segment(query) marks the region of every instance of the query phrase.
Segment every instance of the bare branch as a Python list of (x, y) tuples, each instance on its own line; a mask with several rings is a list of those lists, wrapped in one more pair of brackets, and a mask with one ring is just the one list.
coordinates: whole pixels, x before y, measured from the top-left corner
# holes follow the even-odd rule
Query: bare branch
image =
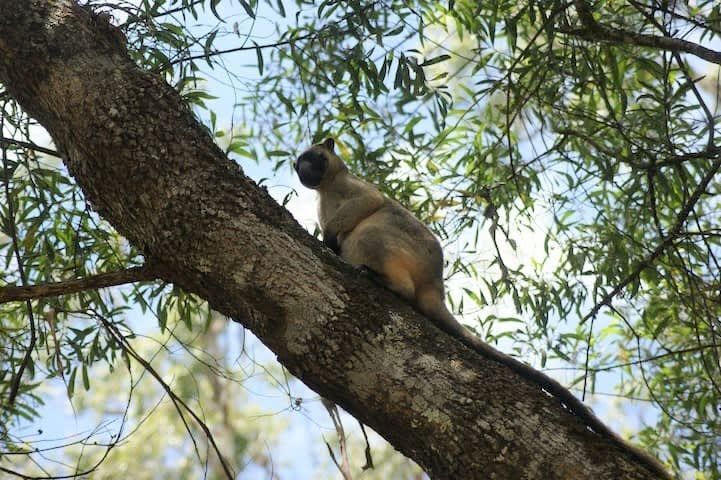
[(24, 286), (7, 286), (0, 288), (0, 304), (15, 301), (31, 300), (54, 296), (65, 295), (87, 290), (109, 287), (134, 282), (154, 280), (158, 277), (148, 265), (133, 267), (124, 270), (104, 273), (84, 278), (53, 283)]
[(687, 53), (698, 57), (709, 62), (721, 65), (721, 52), (711, 49), (690, 41), (674, 37), (642, 34), (604, 25), (595, 20), (588, 4), (581, 0), (575, 0), (574, 3), (580, 20), (584, 28), (564, 30), (561, 32), (589, 41), (640, 46), (679, 53)]
[(338, 440), (340, 448), (341, 457), (341, 461), (340, 465), (336, 458), (332, 448), (328, 442), (325, 442), (332, 460), (340, 472), (344, 480), (353, 480), (352, 474), (350, 470), (350, 464), (347, 449), (346, 437), (342, 423), (337, 406), (331, 401), (321, 397), (321, 402), (328, 412), (338, 436)]
[(52, 156), (60, 158), (61, 156), (57, 151), (28, 142), (13, 139), (9, 138), (0, 137), (0, 146), (6, 147), (7, 146), (16, 146), (46, 154)]

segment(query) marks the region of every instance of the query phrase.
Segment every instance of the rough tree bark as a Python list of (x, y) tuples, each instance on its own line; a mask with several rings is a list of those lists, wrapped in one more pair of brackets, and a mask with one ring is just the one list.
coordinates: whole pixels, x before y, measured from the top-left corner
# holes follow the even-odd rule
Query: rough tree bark
[(98, 212), (152, 260), (162, 278), (208, 300), (212, 307), (236, 319), (253, 331), (291, 372), (324, 397), (331, 399), (390, 441), (399, 450), (416, 461), (434, 478), (473, 479), (651, 479), (655, 476), (620, 446), (590, 431), (555, 400), (507, 368), (482, 357), (441, 332), (403, 302), (342, 263), (302, 229), (268, 194), (245, 176), (239, 166), (228, 160), (170, 86), (157, 76), (140, 70), (129, 59), (113, 29), (69, 0), (0, 0), (0, 81), (14, 98), (51, 133), (69, 168)]

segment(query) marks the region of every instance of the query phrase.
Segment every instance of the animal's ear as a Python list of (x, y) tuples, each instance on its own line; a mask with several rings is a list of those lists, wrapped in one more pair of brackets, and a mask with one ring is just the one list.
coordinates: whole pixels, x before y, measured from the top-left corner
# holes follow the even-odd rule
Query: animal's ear
[(330, 151), (330, 152), (334, 152), (335, 140), (331, 137), (329, 137), (322, 143), (323, 147)]

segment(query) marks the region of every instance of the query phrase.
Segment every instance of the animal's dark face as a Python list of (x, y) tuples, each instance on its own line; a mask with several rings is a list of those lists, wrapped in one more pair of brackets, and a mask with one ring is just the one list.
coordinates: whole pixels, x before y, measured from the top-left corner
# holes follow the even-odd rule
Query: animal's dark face
[(328, 159), (319, 149), (311, 148), (299, 156), (294, 165), (296, 171), (301, 182), (305, 187), (313, 189), (318, 187), (322, 181), (325, 174), (328, 168)]
[(325, 176), (332, 177), (340, 170), (346, 169), (343, 163), (336, 155), (334, 150), (335, 142), (333, 138), (328, 138), (321, 143), (314, 145), (299, 156), (294, 165), (296, 171), (302, 184), (308, 188), (314, 189), (319, 187)]

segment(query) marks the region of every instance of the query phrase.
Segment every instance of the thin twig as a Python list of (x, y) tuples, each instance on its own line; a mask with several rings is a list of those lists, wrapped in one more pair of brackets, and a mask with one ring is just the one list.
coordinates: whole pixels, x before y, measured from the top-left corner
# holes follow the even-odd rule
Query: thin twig
[[(15, 204), (13, 193), (10, 189), (10, 184), (11, 180), (8, 165), (7, 146), (3, 143), (1, 147), (2, 153), (3, 176), (8, 216), (8, 232), (10, 236), (20, 278), (21, 285), (26, 285), (27, 279), (20, 250), (16, 225), (15, 224)], [(36, 326), (31, 303), (28, 299), (25, 305), (28, 317), (30, 332), (30, 340), (19, 368), (14, 374), (8, 396), (7, 407), (13, 407), (17, 397), (24, 372), (32, 360), (32, 353), (35, 347), (37, 338), (36, 331)], [(0, 112), (0, 133), (4, 130), (5, 123), (3, 114), (5, 109), (4, 105)]]
[(371, 450), (368, 438), (366, 431), (362, 422), (358, 421), (359, 424), (364, 437), (365, 443), (365, 451), (364, 449), (366, 463), (362, 467), (363, 471), (374, 468), (373, 459), (372, 460)]
[[(337, 21), (325, 26), (318, 30), (302, 35), (296, 37), (267, 44), (248, 46), (243, 46), (196, 54), (174, 60), (163, 65), (162, 70), (179, 63), (206, 58), (209, 62), (209, 58), (229, 53), (260, 50), (290, 45), (303, 40), (320, 38), (330, 32), (334, 32), (340, 23), (347, 20), (357, 14), (353, 13), (344, 16)], [(373, 7), (377, 2), (374, 1), (362, 8), (361, 13)], [(348, 33), (351, 29), (347, 29), (339, 32), (342, 33)]]
[(341, 463), (339, 464), (329, 443), (325, 442), (332, 460), (342, 475), (344, 480), (353, 480), (350, 468), (350, 464), (347, 451), (347, 446), (346, 437), (342, 423), (337, 406), (331, 401), (321, 397), (321, 402), (328, 412), (332, 420), (335, 429), (338, 436), (338, 440), (340, 448), (341, 458)]
[[(206, 424), (185, 401), (176, 394), (169, 385), (165, 382), (157, 371), (139, 354), (134, 349), (127, 339), (118, 329), (115, 325), (109, 322), (103, 317), (99, 315), (97, 317), (103, 324), (109, 333), (125, 352), (141, 365), (159, 384), (168, 395), (180, 413), (180, 407), (188, 413), (198, 425), (204, 433), (217, 457), (226, 477), (231, 480), (235, 478), (235, 475), (220, 451), (218, 446), (212, 433)], [(186, 424), (186, 428), (190, 429), (181, 413), (181, 420)]]

